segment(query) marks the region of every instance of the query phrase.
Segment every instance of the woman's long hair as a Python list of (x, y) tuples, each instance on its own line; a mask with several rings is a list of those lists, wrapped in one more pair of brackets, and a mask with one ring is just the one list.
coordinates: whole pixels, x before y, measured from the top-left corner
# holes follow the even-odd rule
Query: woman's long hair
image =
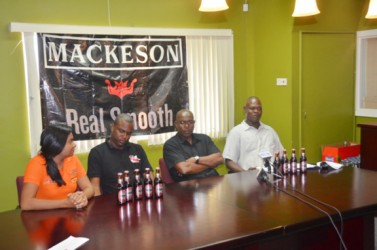
[(70, 127), (63, 125), (51, 125), (44, 129), (41, 135), (40, 146), (41, 146), (40, 153), (46, 160), (47, 172), (51, 179), (57, 183), (59, 187), (66, 184), (62, 178), (59, 171), (57, 166), (53, 159), (56, 155), (60, 154), (65, 146), (68, 137), (71, 132), (72, 131)]

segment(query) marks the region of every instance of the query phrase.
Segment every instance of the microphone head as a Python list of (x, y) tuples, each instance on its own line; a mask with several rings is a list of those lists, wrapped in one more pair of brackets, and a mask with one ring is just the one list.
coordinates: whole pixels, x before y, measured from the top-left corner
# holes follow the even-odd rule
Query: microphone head
[(268, 151), (261, 151), (259, 154), (259, 156), (263, 159), (268, 159), (272, 157), (272, 154)]

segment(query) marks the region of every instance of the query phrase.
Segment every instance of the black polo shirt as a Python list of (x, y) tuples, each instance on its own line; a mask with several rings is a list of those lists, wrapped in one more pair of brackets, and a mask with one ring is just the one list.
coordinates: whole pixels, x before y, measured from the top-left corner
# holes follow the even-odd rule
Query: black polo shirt
[(134, 170), (138, 168), (142, 177), (145, 171), (145, 168), (150, 168), (152, 169), (143, 148), (137, 144), (129, 142), (120, 150), (113, 147), (109, 144), (108, 140), (105, 142), (91, 149), (88, 158), (88, 178), (99, 177), (100, 179), (100, 185), (102, 194), (116, 193), (117, 175), (118, 172), (122, 172), (126, 170), (130, 170), (130, 180), (133, 181), (134, 177)]
[(172, 178), (175, 182), (207, 177), (212, 176), (219, 176), (216, 170), (212, 168), (209, 168), (197, 174), (193, 174), (179, 175), (176, 169), (175, 170), (175, 165), (180, 162), (186, 161), (188, 158), (196, 156), (208, 156), (208, 155), (220, 152), (219, 150), (210, 137), (204, 134), (199, 134), (193, 133), (192, 138), (192, 145), (181, 136), (177, 132), (177, 134), (165, 142), (163, 149), (163, 156)]

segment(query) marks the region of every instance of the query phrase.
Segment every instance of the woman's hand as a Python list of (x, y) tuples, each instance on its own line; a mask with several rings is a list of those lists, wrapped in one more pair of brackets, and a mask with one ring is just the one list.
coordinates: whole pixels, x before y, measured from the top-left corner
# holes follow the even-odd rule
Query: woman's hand
[(87, 206), (88, 202), (88, 201), (87, 197), (83, 191), (76, 191), (78, 192), (68, 194), (68, 198), (71, 203), (77, 208), (75, 209), (80, 209)]

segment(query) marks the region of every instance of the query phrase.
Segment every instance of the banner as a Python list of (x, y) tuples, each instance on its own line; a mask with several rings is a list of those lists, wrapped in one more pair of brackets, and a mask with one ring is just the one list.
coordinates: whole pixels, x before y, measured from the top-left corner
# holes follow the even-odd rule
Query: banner
[(73, 128), (74, 140), (85, 140), (103, 138), (109, 135), (110, 125), (119, 113), (129, 113), (134, 119), (134, 134), (153, 134), (173, 131), (176, 111), (189, 106), (186, 60), (186, 48), (185, 37), (157, 36), (61, 35), (38, 33), (40, 85), (43, 129), (49, 124), (66, 123)]

